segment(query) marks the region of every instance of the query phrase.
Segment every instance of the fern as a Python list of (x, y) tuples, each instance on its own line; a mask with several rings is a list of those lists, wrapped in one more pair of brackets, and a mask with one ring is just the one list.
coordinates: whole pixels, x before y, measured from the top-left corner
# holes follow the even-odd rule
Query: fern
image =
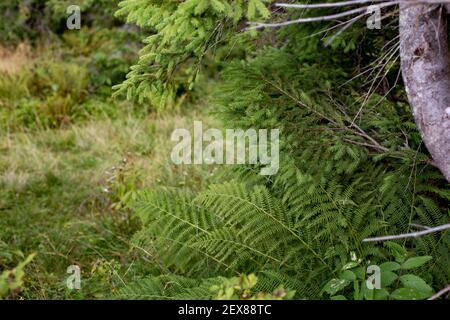
[[(224, 276), (258, 270), (263, 276), (264, 291), (274, 290), (277, 286), (291, 284), (298, 294), (306, 294), (309, 288), (320, 288), (324, 281), (347, 261), (350, 252), (356, 252), (360, 259), (373, 261), (386, 259), (384, 248), (373, 245), (362, 245), (363, 238), (382, 232), (386, 225), (378, 218), (379, 208), (373, 204), (377, 195), (372, 192), (363, 193), (358, 191), (367, 186), (357, 181), (345, 188), (332, 181), (323, 185), (319, 184), (313, 187), (307, 183), (295, 184), (295, 190), (289, 193), (296, 200), (300, 194), (302, 199), (293, 206), (283, 205), (283, 201), (271, 194), (267, 188), (259, 185), (251, 187), (235, 182), (214, 185), (194, 197), (185, 193), (167, 189), (143, 193), (134, 206), (144, 223), (144, 229), (138, 235), (146, 240), (140, 242), (140, 246), (147, 246), (146, 251), (152, 252), (160, 258), (167, 270), (179, 275), (197, 278)], [(301, 279), (301, 283), (294, 280)]]
[[(364, 65), (388, 39), (365, 34), (363, 28), (339, 38), (331, 47), (323, 48), (320, 38), (309, 38), (318, 28), (310, 25), (294, 26), (264, 35), (271, 40), (261, 37), (258, 49), (222, 66), (221, 78), (214, 93), (215, 115), (222, 119), (226, 128), (278, 128), (282, 134), (280, 145), (280, 171), (273, 177), (260, 177), (256, 168), (243, 165), (224, 170), (216, 177), (219, 182), (196, 194), (166, 189), (142, 193), (137, 203), (131, 205), (139, 214), (144, 224), (139, 236), (140, 244), (157, 261), (161, 261), (163, 274), (187, 277), (193, 281), (233, 276), (243, 273), (256, 273), (259, 289), (269, 293), (280, 285), (296, 291), (296, 298), (321, 298), (320, 290), (340, 273), (351, 258), (353, 264), (367, 265), (384, 263), (394, 249), (399, 248), (417, 256), (429, 255), (435, 257), (426, 272), (420, 269), (438, 288), (450, 282), (448, 232), (387, 244), (361, 242), (364, 238), (410, 231), (417, 224), (431, 226), (447, 222), (449, 198), (448, 184), (439, 172), (429, 165), (429, 156), (423, 146), (401, 87), (389, 98), (381, 89), (375, 92), (357, 77), (352, 81), (347, 81), (351, 76), (357, 76)], [(211, 2), (183, 1), (177, 8), (175, 2), (146, 1), (146, 6), (136, 1), (125, 1), (121, 13), (128, 14), (129, 19), (153, 31), (139, 63), (131, 72), (127, 81), (119, 90), (129, 91), (131, 96), (148, 95), (161, 103), (185, 92), (187, 83), (193, 83), (205, 52), (214, 47), (208, 39), (223, 39), (224, 45), (237, 38), (225, 36), (243, 19), (268, 16), (257, 1), (235, 2), (230, 10), (229, 1)], [(355, 43), (362, 43), (367, 52), (359, 52)], [(203, 21), (193, 29), (201, 11)], [(186, 284), (186, 291), (195, 286)], [(155, 18), (142, 19), (146, 14)]]
[(141, 299), (162, 300), (166, 300), (170, 299), (175, 300), (183, 300), (187, 299), (194, 300), (205, 300), (213, 298), (213, 292), (209, 289), (214, 285), (218, 285), (224, 280), (221, 277), (209, 279), (205, 279), (197, 280), (175, 275), (163, 275), (161, 276), (149, 277), (140, 279), (122, 288), (115, 294), (116, 298), (123, 299)]

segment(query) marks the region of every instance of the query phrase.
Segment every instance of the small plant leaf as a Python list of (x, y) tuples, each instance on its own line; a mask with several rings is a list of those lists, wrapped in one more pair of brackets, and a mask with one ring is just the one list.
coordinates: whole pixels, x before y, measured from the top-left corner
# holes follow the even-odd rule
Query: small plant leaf
[(417, 276), (411, 274), (407, 274), (400, 277), (400, 281), (402, 282), (403, 286), (408, 288), (412, 288), (424, 293), (429, 293), (429, 294), (433, 293), (433, 289), (421, 278)]
[(387, 262), (383, 263), (380, 265), (380, 269), (383, 271), (395, 271), (400, 269), (401, 267), (402, 266), (398, 263), (396, 262), (391, 261), (393, 262)]
[(422, 300), (428, 298), (430, 295), (417, 290), (412, 288), (400, 288), (396, 290), (391, 294), (391, 298), (398, 300)]
[(384, 271), (382, 270), (380, 275), (381, 279), (381, 286), (385, 288), (386, 287), (390, 286), (398, 277), (397, 274), (391, 271)]
[(345, 264), (342, 268), (342, 270), (346, 270), (351, 269), (359, 265), (358, 264), (358, 263), (354, 261), (352, 261), (350, 262)]
[(421, 256), (419, 257), (414, 257), (407, 260), (402, 264), (402, 268), (406, 270), (415, 268), (419, 267), (423, 265), (427, 262), (431, 260), (433, 258), (430, 256)]
[(350, 283), (348, 280), (342, 279), (332, 279), (326, 284), (322, 291), (327, 293), (333, 296), (334, 295), (338, 292), (344, 288)]

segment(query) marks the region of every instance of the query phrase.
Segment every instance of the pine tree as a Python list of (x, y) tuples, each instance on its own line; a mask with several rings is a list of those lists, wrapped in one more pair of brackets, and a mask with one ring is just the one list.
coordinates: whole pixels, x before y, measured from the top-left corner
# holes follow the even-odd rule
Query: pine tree
[(150, 35), (143, 40), (145, 46), (141, 51), (140, 58), (137, 64), (133, 66), (124, 83), (116, 87), (116, 94), (126, 93), (128, 98), (135, 97), (140, 101), (147, 101), (158, 108), (173, 106), (179, 96), (191, 89), (198, 75), (202, 61), (207, 53), (221, 45), (222, 40), (228, 41), (239, 29), (240, 23), (245, 19), (254, 20), (260, 18), (268, 18), (269, 12), (265, 5), (269, 1), (265, 0), (236, 1), (210, 0), (163, 1), (157, 0), (126, 0), (119, 3), (120, 9), (115, 15), (120, 16), (126, 16), (127, 23), (134, 23), (147, 31)]

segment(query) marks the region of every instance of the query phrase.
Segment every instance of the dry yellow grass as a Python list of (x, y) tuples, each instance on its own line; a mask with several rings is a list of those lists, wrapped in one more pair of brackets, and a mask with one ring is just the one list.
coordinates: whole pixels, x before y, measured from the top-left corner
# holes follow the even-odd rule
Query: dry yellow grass
[[(36, 132), (18, 132), (14, 134), (0, 133), (0, 186), (19, 191), (25, 188), (32, 178), (38, 178), (43, 176), (49, 171), (70, 176), (83, 177), (91, 184), (93, 189), (105, 180), (105, 173), (115, 167), (125, 158), (130, 158), (129, 168), (136, 172), (143, 184), (147, 186), (158, 184), (162, 179), (167, 184), (176, 184), (183, 185), (188, 177), (196, 178), (204, 175), (208, 175), (214, 168), (210, 166), (180, 166), (172, 164), (170, 153), (176, 143), (169, 141), (172, 131), (177, 128), (183, 128), (192, 129), (194, 119), (200, 119), (209, 127), (216, 127), (220, 126), (213, 119), (194, 111), (190, 111), (183, 115), (175, 113), (171, 114), (153, 115), (143, 118), (137, 118), (130, 114), (124, 114), (118, 119), (93, 120), (85, 123), (72, 125), (65, 130), (47, 130)], [(92, 163), (92, 166), (84, 166), (83, 163)]]
[(14, 50), (0, 47), (0, 73), (14, 74), (21, 70), (31, 59), (31, 49), (29, 45), (25, 43), (20, 43)]

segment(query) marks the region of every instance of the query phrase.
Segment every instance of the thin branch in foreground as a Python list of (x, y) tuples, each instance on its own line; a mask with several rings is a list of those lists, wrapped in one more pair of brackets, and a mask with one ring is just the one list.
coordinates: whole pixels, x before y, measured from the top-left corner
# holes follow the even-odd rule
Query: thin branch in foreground
[(305, 23), (323, 21), (333, 20), (355, 14), (363, 12), (367, 12), (367, 7), (358, 8), (346, 11), (339, 13), (326, 16), (311, 17), (305, 18), (301, 18), (294, 20), (289, 20), (284, 22), (276, 23), (269, 23), (247, 22), (251, 26), (247, 28), (247, 30), (258, 29), (269, 27), (278, 27), (285, 26), (293, 24)]
[(346, 22), (344, 26), (339, 29), (341, 30), (338, 31), (333, 35), (325, 42), (324, 47), (326, 47), (330, 45), (336, 38), (350, 27), (356, 22), (360, 19), (366, 15), (363, 13), (353, 18)]
[[(302, 18), (276, 23), (247, 22), (249, 26), (244, 30), (254, 30), (269, 27), (278, 27), (296, 24), (313, 22), (334, 20), (351, 15), (365, 12), (365, 16), (366, 15), (371, 13), (366, 10), (372, 6), (366, 6), (354, 9), (335, 14), (323, 16), (312, 17)], [(384, 0), (379, 2), (381, 3), (376, 5), (379, 9), (407, 2), (412, 5), (421, 4), (443, 4), (450, 3), (450, 0)], [(308, 5), (304, 4), (293, 5), (279, 3), (275, 5), (280, 7), (301, 8), (307, 9), (314, 8), (320, 8), (316, 6), (325, 5), (325, 4)], [(345, 4), (349, 3), (353, 4), (366, 3), (366, 1), (356, 0), (354, 1), (344, 2)]]
[(434, 295), (427, 300), (434, 300), (438, 298), (448, 292), (450, 292), (450, 285), (445, 288), (441, 290)]
[(383, 3), (392, 2), (408, 2), (416, 4), (439, 4), (448, 3), (448, 0), (346, 0), (348, 1), (335, 2), (331, 3), (301, 4), (277, 3), (274, 6), (286, 8), (304, 9), (327, 8), (332, 8), (346, 6), (350, 6), (378, 2), (385, 2)]
[(380, 152), (386, 152), (390, 150), (386, 148), (381, 146), (382, 145), (375, 145), (367, 143), (356, 141), (347, 138), (343, 138), (343, 140), (349, 143), (356, 145), (364, 146), (370, 148), (374, 149)]
[[(353, 25), (358, 20), (362, 18), (367, 15), (367, 13), (363, 13), (345, 22), (339, 24), (338, 26), (342, 24), (344, 24), (344, 26), (337, 32), (333, 35), (332, 35), (330, 39), (329, 39), (325, 42), (324, 47), (326, 47), (332, 43), (335, 39), (347, 29)], [(380, 21), (393, 15), (391, 14), (387, 14), (380, 18)]]
[(396, 235), (383, 236), (379, 237), (371, 238), (367, 238), (363, 239), (363, 242), (367, 242), (382, 241), (399, 239), (408, 238), (413, 238), (425, 235), (432, 233), (438, 232), (443, 230), (450, 229), (450, 224), (447, 224), (435, 227), (431, 227), (428, 229), (416, 232), (409, 233)]
[(346, 1), (336, 2), (330, 3), (326, 3), (306, 4), (308, 3), (303, 4), (299, 4), (279, 3), (275, 3), (275, 6), (279, 7), (288, 8), (304, 9), (323, 8), (332, 8), (336, 7), (349, 6), (374, 2), (388, 2), (391, 0), (348, 0)]
[(427, 226), (425, 226), (418, 224), (411, 223), (410, 226), (417, 228), (428, 230), (431, 228)]

